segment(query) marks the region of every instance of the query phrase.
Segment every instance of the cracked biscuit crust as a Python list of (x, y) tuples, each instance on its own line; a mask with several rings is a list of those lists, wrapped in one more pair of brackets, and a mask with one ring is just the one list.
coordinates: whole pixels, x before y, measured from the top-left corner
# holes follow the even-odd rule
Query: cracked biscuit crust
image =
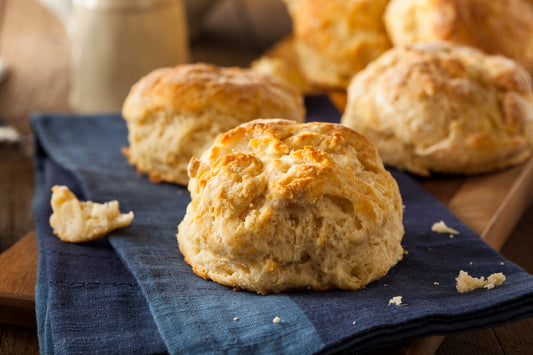
[(225, 285), (249, 290), (264, 294), (304, 288), (323, 290), (334, 288), (356, 290), (381, 277), (402, 258), (401, 240), (403, 235), (402, 202), (397, 183), (385, 169), (375, 149), (367, 139), (352, 130), (337, 124), (321, 123), (301, 124), (286, 120), (256, 120), (242, 125), (218, 137), (210, 149), (205, 152), (200, 159), (192, 159), (189, 166), (191, 202), (184, 218), (178, 228), (178, 241), (181, 252), (196, 274)]
[(341, 123), (367, 136), (376, 146), (384, 163), (421, 175), (427, 176), (432, 172), (452, 174), (474, 174), (492, 171), (523, 162), (530, 156), (533, 144), (533, 101), (531, 78), (527, 72), (512, 60), (499, 56), (490, 56), (471, 48), (444, 42), (421, 43), (397, 47), (383, 54), (380, 58), (354, 77), (348, 89), (348, 102)]

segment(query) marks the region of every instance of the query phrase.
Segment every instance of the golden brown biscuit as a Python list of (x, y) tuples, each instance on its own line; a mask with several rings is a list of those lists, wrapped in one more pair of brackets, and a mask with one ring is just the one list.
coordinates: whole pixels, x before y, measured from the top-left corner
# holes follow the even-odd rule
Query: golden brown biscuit
[(253, 121), (242, 125), (218, 137), (210, 149), (205, 152), (199, 160), (193, 158), (189, 166), (191, 202), (183, 219), (178, 228), (179, 247), (187, 262), (199, 276), (226, 285), (265, 294), (305, 288), (323, 290), (335, 288), (356, 290), (381, 277), (402, 258), (402, 202), (397, 183), (385, 169), (373, 145), (361, 135), (339, 124), (323, 123), (300, 124), (293, 121), (272, 119)]
[(71, 192), (67, 186), (61, 186), (57, 185), (52, 187), (51, 205), (53, 212), (49, 220), (51, 226), (55, 235), (59, 237), (62, 241), (74, 243), (86, 242), (97, 239), (106, 235), (112, 231), (129, 225), (134, 217), (133, 211), (126, 214), (120, 213), (118, 201), (114, 200), (102, 204), (89, 201), (79, 201), (77, 197)]
[(419, 41), (427, 41), (444, 40), (474, 47), (490, 54), (500, 54), (514, 59), (531, 73), (533, 69), (533, 1), (528, 0), (391, 0), (385, 13), (384, 20), (390, 37), (394, 45), (404, 45)]
[(187, 165), (192, 156), (199, 156), (203, 150), (209, 146), (217, 135), (251, 119), (280, 117), (303, 121), (305, 113), (302, 96), (295, 88), (278, 79), (247, 69), (235, 68), (225, 68), (199, 63), (155, 70), (133, 86), (123, 106), (123, 114), (128, 126), (129, 148), (124, 150), (131, 164), (136, 166), (139, 171), (147, 173), (152, 182), (166, 181), (186, 185), (188, 181)]
[(310, 82), (317, 85), (344, 89), (348, 84), (352, 76), (390, 47), (390, 43), (382, 19), (388, 0), (284, 0), (287, 6), (292, 19), (295, 44), (303, 73)]
[(533, 144), (533, 115), (531, 78), (527, 72), (512, 60), (499, 56), (490, 56), (471, 48), (445, 42), (437, 43), (419, 43), (392, 49), (355, 76), (348, 89), (348, 102), (341, 122), (367, 136), (376, 146), (384, 163), (422, 175), (429, 175), (430, 171), (442, 173), (469, 174), (488, 172), (522, 162), (530, 156)]

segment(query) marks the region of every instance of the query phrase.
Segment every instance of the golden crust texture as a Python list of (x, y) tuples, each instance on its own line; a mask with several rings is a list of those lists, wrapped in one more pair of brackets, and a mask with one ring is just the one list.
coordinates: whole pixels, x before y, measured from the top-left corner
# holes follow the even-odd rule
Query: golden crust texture
[(412, 45), (395, 47), (355, 76), (348, 89), (348, 102), (341, 122), (367, 136), (376, 146), (384, 163), (422, 175), (428, 175), (432, 172), (455, 174), (472, 174), (488, 172), (523, 162), (530, 156), (533, 143), (533, 100), (530, 75), (512, 60), (499, 56), (490, 56), (474, 49), (446, 42), (424, 43), (420, 42)]
[(86, 242), (100, 238), (106, 235), (112, 231), (129, 225), (134, 217), (133, 211), (126, 214), (120, 213), (118, 201), (114, 200), (101, 204), (90, 201), (79, 201), (75, 195), (65, 186), (56, 185), (52, 187), (51, 205), (53, 212), (49, 221), (55, 235), (59, 237), (62, 241), (74, 243)]
[(199, 160), (193, 158), (189, 166), (191, 202), (184, 218), (178, 227), (178, 239), (180, 250), (197, 275), (223, 284), (264, 294), (296, 289), (326, 290), (334, 288), (356, 290), (381, 277), (403, 257), (401, 243), (403, 233), (401, 196), (396, 182), (385, 169), (375, 149), (369, 141), (358, 133), (338, 124), (322, 123), (299, 124), (285, 119), (253, 120), (220, 136)]
[(285, 0), (292, 19), (296, 51), (300, 60), (301, 69), (308, 80), (312, 83), (321, 86), (345, 89), (353, 75), (359, 71), (391, 46), (382, 19), (388, 0)]
[(512, 58), (532, 73), (533, 69), (533, 1), (527, 0), (391, 0), (384, 17), (385, 24), (392, 42), (396, 45), (404, 45), (419, 41), (446, 40), (477, 48), (489, 54), (498, 54)]
[(129, 146), (124, 151), (130, 163), (140, 171), (148, 174), (153, 182), (165, 181), (186, 185), (188, 181), (187, 165), (192, 156), (197, 156), (212, 143), (216, 136), (242, 123), (258, 118), (268, 118), (281, 117), (303, 122), (305, 113), (302, 96), (295, 88), (278, 79), (248, 69), (236, 68), (224, 68), (202, 63), (197, 63), (156, 70), (146, 76), (133, 86), (123, 106), (123, 115), (127, 123)]

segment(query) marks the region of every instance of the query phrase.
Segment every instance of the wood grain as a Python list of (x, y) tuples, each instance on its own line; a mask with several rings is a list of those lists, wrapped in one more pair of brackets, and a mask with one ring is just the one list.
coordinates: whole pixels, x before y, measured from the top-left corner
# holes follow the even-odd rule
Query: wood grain
[(39, 354), (39, 346), (37, 337), (35, 335), (35, 330), (27, 328), (11, 326), (4, 326), (0, 332), (0, 355), (10, 355), (25, 354), (23, 355)]
[(6, 251), (0, 255), (0, 269), (3, 275), (0, 279), (0, 323), (36, 328), (35, 307), (35, 292), (37, 261), (37, 245), (34, 233), (30, 233)]
[(0, 253), (7, 249), (23, 236), (33, 230), (33, 217), (31, 209), (31, 205), (34, 189), (34, 180), (33, 165), (31, 159), (25, 154), (20, 146), (0, 146), (0, 194), (1, 198), (0, 209)]

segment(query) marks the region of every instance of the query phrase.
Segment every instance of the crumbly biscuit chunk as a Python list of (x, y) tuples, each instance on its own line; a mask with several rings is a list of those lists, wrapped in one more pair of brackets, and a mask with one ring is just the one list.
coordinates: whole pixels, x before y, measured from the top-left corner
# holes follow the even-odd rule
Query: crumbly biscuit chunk
[(456, 287), (457, 291), (461, 293), (473, 291), (473, 290), (482, 288), (491, 289), (501, 284), (507, 279), (503, 273), (497, 273), (491, 274), (485, 281), (485, 277), (475, 278), (469, 275), (466, 271), (461, 270), (456, 280)]
[(451, 234), (458, 235), (459, 233), (458, 231), (451, 227), (447, 226), (445, 222), (441, 220), (442, 221), (436, 222), (432, 225), (431, 230), (438, 233), (447, 234)]
[(59, 186), (57, 185), (52, 187), (52, 191), (51, 204), (53, 212), (50, 218), (50, 224), (55, 234), (62, 240), (66, 242), (77, 243), (90, 241), (104, 236), (118, 228), (128, 226), (134, 218), (133, 211), (126, 214), (121, 214), (119, 208), (119, 203), (115, 200), (101, 204), (88, 201), (79, 201), (75, 195), (65, 186)]

